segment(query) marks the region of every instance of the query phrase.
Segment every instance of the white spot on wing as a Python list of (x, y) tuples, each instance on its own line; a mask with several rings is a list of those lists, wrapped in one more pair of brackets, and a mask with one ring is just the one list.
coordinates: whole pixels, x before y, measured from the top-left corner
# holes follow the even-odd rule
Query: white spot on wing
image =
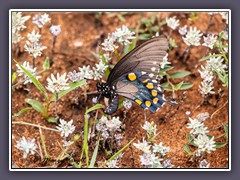
[(141, 72), (143, 76), (144, 75), (147, 73), (144, 71)]
[(149, 76), (151, 78), (155, 75), (152, 73), (150, 73)]

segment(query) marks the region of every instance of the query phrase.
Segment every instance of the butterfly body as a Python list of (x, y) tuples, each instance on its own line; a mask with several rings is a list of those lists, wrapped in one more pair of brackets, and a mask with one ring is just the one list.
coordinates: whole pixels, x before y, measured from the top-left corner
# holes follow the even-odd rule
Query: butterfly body
[(149, 40), (134, 49), (120, 60), (115, 66), (111, 72), (108, 78), (106, 83), (98, 83), (97, 86), (98, 91), (104, 96), (110, 99), (108, 107), (103, 111), (107, 114), (113, 114), (117, 110), (118, 106), (118, 95), (122, 96), (133, 101), (143, 108), (149, 110), (154, 113), (161, 107), (165, 100), (163, 95), (162, 90), (159, 86), (158, 75), (159, 68), (163, 58), (166, 54), (166, 50), (168, 49), (168, 44), (166, 38), (161, 36)]

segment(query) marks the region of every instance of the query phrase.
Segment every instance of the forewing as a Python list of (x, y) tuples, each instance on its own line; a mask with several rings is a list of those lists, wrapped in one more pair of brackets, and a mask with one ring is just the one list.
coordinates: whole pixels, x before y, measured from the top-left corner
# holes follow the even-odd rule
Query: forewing
[(111, 86), (115, 84), (121, 76), (122, 76), (131, 72), (135, 71), (139, 72), (143, 71), (146, 75), (142, 76), (142, 80), (146, 79), (150, 74), (150, 79), (156, 78), (159, 69), (159, 65), (160, 65), (165, 55), (168, 48), (168, 44), (167, 39), (163, 36), (159, 36), (146, 41), (142, 44), (140, 45), (135, 48), (121, 59), (115, 66), (111, 72), (108, 78), (107, 83)]

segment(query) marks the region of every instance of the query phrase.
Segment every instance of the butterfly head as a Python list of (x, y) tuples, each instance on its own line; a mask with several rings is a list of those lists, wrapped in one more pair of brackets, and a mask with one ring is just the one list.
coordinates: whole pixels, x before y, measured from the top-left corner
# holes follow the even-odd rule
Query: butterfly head
[(97, 86), (98, 93), (99, 92), (104, 96), (108, 98), (110, 98), (113, 93), (113, 90), (109, 87), (110, 86), (105, 83), (97, 83), (96, 87)]

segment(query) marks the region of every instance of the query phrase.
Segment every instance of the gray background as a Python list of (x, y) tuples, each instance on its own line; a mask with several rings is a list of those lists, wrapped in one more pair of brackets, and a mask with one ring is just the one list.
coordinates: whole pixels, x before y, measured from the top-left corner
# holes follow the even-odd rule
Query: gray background
[[(240, 106), (239, 95), (240, 90), (238, 81), (240, 64), (239, 61), (239, 53), (240, 41), (239, 37), (240, 33), (240, 23), (239, 19), (240, 15), (240, 2), (232, 0), (203, 0), (195, 2), (194, 0), (167, 0), (163, 1), (149, 0), (145, 1), (135, 0), (89, 0), (85, 1), (81, 0), (47, 0), (49, 1), (41, 0), (40, 1), (34, 0), (1, 0), (0, 5), (0, 31), (1, 29), (0, 38), (0, 118), (0, 175), (1, 179), (11, 179), (26, 180), (30, 179), (35, 180), (52, 179), (65, 180), (70, 178), (73, 179), (85, 179), (89, 180), (96, 179), (122, 179), (127, 178), (143, 180), (146, 179), (195, 179), (193, 180), (212, 179), (222, 180), (231, 179), (239, 179), (238, 175), (240, 170), (239, 155), (240, 150), (239, 143), (240, 131), (238, 130), (240, 118), (237, 112)], [(8, 169), (9, 149), (8, 140), (8, 126), (9, 118), (8, 99), (9, 95), (8, 91), (9, 71), (8, 62), (9, 64), (8, 51), (8, 20), (9, 9), (18, 9), (16, 8), (37, 9), (63, 9), (72, 8), (76, 9), (93, 8), (130, 8), (135, 9), (151, 8), (162, 9), (167, 8), (172, 9), (185, 8), (198, 9), (213, 9), (217, 8), (222, 9), (231, 9), (232, 11), (232, 63), (232, 89), (230, 89), (232, 97), (232, 133), (232, 172), (141, 172), (141, 170), (138, 172), (10, 172)]]

